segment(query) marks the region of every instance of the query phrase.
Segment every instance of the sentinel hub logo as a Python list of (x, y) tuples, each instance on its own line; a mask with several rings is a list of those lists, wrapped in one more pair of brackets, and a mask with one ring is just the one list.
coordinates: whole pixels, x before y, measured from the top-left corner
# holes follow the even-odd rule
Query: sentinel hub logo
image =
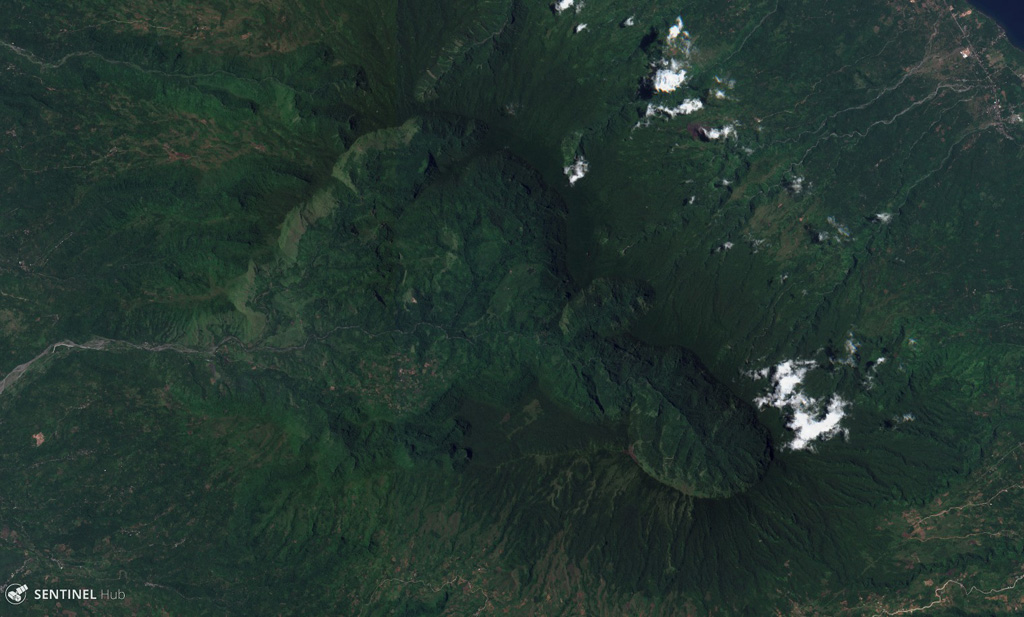
[[(64, 588), (62, 589), (36, 589), (32, 591), (32, 597), (36, 600), (125, 600), (125, 593), (121, 590), (104, 589), (99, 591), (89, 588), (80, 588), (74, 589)], [(4, 589), (4, 596), (11, 605), (20, 605), (29, 597), (29, 586), (19, 583), (8, 584)]]
[(94, 589), (38, 589), (34, 591), (34, 599), (46, 600), (50, 599), (57, 600), (96, 600), (97, 598)]
[(22, 604), (26, 599), (28, 590), (28, 586), (20, 583), (14, 583), (9, 585), (5, 588), (4, 593), (5, 597), (10, 604), (15, 605)]

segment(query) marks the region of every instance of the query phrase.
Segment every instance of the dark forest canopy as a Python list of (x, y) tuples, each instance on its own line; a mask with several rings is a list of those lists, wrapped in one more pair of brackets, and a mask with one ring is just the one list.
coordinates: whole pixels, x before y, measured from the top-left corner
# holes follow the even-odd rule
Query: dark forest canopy
[[(1024, 595), (1020, 511), (1024, 340), (1020, 186), (1024, 58), (993, 21), (963, 2), (693, 2), (674, 8), (657, 2), (480, 0), (438, 3), (281, 0), (146, 3), (8, 1), (0, 35), (0, 463), (9, 483), (0, 498), (0, 573), (31, 588), (117, 588), (124, 600), (62, 601), (77, 614), (612, 615), (765, 615), (1018, 614)], [(51, 615), (57, 604), (29, 596), (23, 609)]]

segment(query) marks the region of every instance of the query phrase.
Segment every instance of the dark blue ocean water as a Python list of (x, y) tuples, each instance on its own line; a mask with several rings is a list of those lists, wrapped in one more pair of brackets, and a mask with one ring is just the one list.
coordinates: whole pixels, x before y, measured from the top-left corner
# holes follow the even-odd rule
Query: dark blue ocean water
[(974, 7), (997, 21), (1006, 32), (1010, 41), (1019, 48), (1024, 48), (1024, 0), (969, 0)]

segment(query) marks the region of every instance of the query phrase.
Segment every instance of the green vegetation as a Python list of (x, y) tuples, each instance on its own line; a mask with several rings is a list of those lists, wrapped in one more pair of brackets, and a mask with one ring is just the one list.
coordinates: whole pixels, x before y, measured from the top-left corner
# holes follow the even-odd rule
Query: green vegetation
[[(433, 3), (276, 1), (140, 3), (10, 1), (0, 32), (0, 386), (0, 560), (7, 584), (123, 589), (124, 601), (27, 601), (26, 614), (451, 615), (764, 615), (1017, 614), (1024, 599), (1020, 497), (1024, 347), (1019, 206), (1024, 60), (992, 24), (959, 3), (695, 2), (681, 8), (687, 34), (673, 38), (676, 14), (659, 2), (592, 1), (559, 12), (546, 3), (509, 0)], [(786, 360), (805, 361), (804, 396), (846, 403), (841, 434), (794, 449), (793, 411), (755, 403), (774, 394), (770, 369)], [(652, 75), (672, 59), (688, 70), (685, 85), (669, 93), (655, 90)], [(702, 109), (671, 117), (665, 110), (696, 99)], [(586, 174), (570, 183), (565, 167), (585, 163)]]

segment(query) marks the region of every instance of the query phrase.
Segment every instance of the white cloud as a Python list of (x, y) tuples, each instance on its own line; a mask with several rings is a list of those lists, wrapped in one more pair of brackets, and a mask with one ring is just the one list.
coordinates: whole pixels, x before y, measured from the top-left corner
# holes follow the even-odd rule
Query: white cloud
[(675, 23), (670, 28), (665, 40), (668, 48), (668, 55), (673, 57), (662, 59), (653, 65), (656, 70), (653, 78), (655, 90), (659, 92), (672, 92), (685, 83), (687, 73), (683, 61), (677, 57), (681, 55), (685, 58), (689, 58), (692, 46), (689, 32), (685, 30), (681, 17), (677, 17)]
[(678, 115), (684, 115), (696, 112), (703, 108), (704, 106), (701, 100), (696, 98), (687, 99), (675, 107), (669, 107), (661, 105), (653, 105), (649, 104), (644, 117), (651, 117), (657, 115), (664, 115), (672, 118)]
[(723, 78), (717, 75), (714, 78), (717, 83), (721, 84), (726, 86), (726, 88), (730, 89), (734, 88), (736, 83), (734, 79), (727, 78)]
[(635, 16), (630, 16), (630, 17), (624, 20), (621, 24), (622, 27), (630, 27), (634, 25), (635, 25)]
[(654, 89), (660, 92), (671, 92), (677, 89), (686, 82), (687, 72), (680, 61), (676, 59), (670, 60), (662, 60), (659, 64), (660, 68), (655, 72), (654, 79)]
[(676, 21), (674, 25), (670, 27), (666, 42), (671, 44), (675, 40), (679, 38), (684, 32), (684, 26), (683, 22), (681, 18), (677, 16)]
[(574, 0), (557, 0), (553, 6), (556, 13), (560, 14), (574, 5)]
[(770, 369), (763, 369), (756, 375), (766, 377), (771, 376), (773, 391), (764, 396), (755, 399), (755, 403), (762, 407), (767, 405), (779, 408), (790, 407), (796, 409), (801, 409), (813, 406), (816, 401), (797, 390), (809, 370), (817, 365), (813, 360), (787, 360)]
[(820, 412), (798, 411), (794, 412), (792, 419), (786, 424), (789, 428), (795, 431), (796, 435), (789, 445), (790, 449), (799, 450), (807, 448), (813, 440), (821, 438), (828, 439), (836, 435), (841, 430), (840, 423), (845, 415), (845, 408), (849, 403), (837, 395), (833, 394), (826, 406), (826, 413), (822, 416)]
[(587, 29), (588, 25), (585, 23), (581, 23), (576, 26), (574, 30), (575, 33), (579, 33)]
[(839, 364), (850, 366), (852, 367), (857, 365), (857, 354), (861, 345), (856, 341), (852, 332), (849, 332), (847, 340), (843, 344), (843, 350), (845, 353), (845, 357), (841, 358), (834, 358), (832, 362)]
[(850, 238), (851, 236), (849, 230), (846, 226), (839, 223), (834, 216), (828, 216), (826, 220), (836, 231), (841, 237), (846, 238)]
[(706, 129), (704, 133), (708, 139), (715, 140), (735, 136), (736, 132), (733, 125), (727, 125), (721, 128), (714, 128)]
[(684, 55), (689, 57), (692, 45), (690, 38), (690, 33), (684, 29), (684, 25), (681, 17), (677, 17), (674, 24), (670, 27), (668, 35), (666, 37), (666, 44), (673, 50), (681, 51)]
[(570, 185), (574, 185), (578, 181), (585, 176), (589, 169), (589, 163), (581, 156), (578, 154), (571, 165), (565, 167), (563, 170), (569, 181)]
[(820, 400), (803, 392), (803, 381), (809, 371), (817, 366), (813, 360), (787, 360), (773, 367), (748, 374), (752, 377), (770, 378), (771, 390), (763, 396), (753, 400), (760, 407), (770, 406), (788, 412), (786, 426), (795, 432), (794, 439), (787, 445), (791, 449), (797, 450), (806, 449), (814, 440), (831, 438), (841, 430), (840, 422), (845, 416), (848, 402), (835, 393), (830, 397), (823, 410)]

